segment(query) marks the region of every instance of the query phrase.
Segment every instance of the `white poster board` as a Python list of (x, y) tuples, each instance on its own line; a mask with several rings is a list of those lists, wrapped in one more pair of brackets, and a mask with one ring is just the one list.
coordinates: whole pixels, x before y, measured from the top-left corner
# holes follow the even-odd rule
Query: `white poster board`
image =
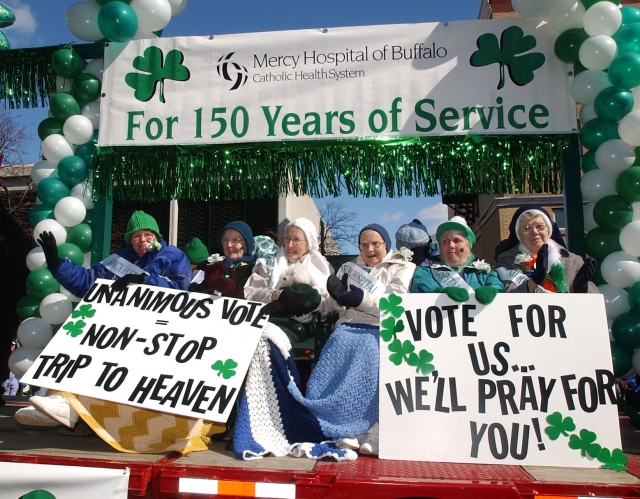
[(261, 334), (266, 317), (259, 312), (263, 304), (232, 298), (221, 298), (203, 294), (144, 285), (130, 286), (118, 293), (111, 292), (112, 281), (98, 279), (21, 380), (25, 383), (154, 410), (225, 423), (233, 406)]
[(543, 134), (566, 133), (576, 130), (575, 104), (569, 91), (571, 67), (557, 59), (553, 49), (558, 33), (541, 19), (503, 19), (336, 28), (240, 34), (149, 39), (107, 44), (101, 102), (99, 146), (249, 143), (274, 141), (327, 140), (479, 134)]
[(472, 299), (463, 304), (453, 302), (443, 294), (422, 294), (387, 295), (381, 301), (380, 458), (386, 459), (485, 464), (506, 464), (584, 467), (601, 467), (598, 455), (611, 462), (619, 460), (621, 447), (610, 346), (603, 297), (598, 294), (499, 294), (491, 305), (485, 306)]

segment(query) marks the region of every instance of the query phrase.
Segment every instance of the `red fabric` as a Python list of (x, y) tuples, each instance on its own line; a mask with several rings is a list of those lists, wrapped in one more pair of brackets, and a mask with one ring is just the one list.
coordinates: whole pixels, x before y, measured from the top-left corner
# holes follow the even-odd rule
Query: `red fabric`
[(218, 262), (208, 265), (204, 268), (205, 276), (203, 281), (198, 287), (197, 291), (208, 293), (212, 293), (216, 290), (224, 296), (232, 296), (237, 292), (238, 287), (234, 279), (234, 269), (228, 267), (222, 262)]
[[(558, 291), (554, 284), (553, 283), (548, 277), (540, 286), (544, 289), (545, 289), (551, 292), (557, 293)], [(531, 261), (525, 262), (524, 261), (524, 265), (529, 269), (533, 271), (537, 257), (538, 256), (535, 256), (531, 255), (532, 259)]]

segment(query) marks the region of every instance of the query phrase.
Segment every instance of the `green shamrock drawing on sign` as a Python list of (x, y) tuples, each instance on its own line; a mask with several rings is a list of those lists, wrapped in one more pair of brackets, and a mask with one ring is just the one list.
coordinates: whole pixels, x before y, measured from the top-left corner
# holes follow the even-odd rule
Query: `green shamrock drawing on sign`
[(63, 326), (63, 329), (67, 331), (67, 334), (73, 337), (77, 337), (83, 333), (83, 328), (87, 325), (83, 320), (79, 320), (76, 322), (70, 321)]
[(414, 352), (415, 348), (413, 344), (410, 341), (406, 340), (402, 343), (400, 339), (395, 339), (388, 347), (389, 351), (394, 352), (389, 356), (389, 360), (398, 366), (401, 365), (404, 359)]
[(595, 433), (585, 429), (579, 431), (580, 437), (574, 434), (570, 436), (569, 443), (569, 447), (574, 450), (580, 450), (582, 457), (585, 457), (587, 453), (590, 457), (597, 458), (601, 450), (601, 445), (595, 443), (597, 436)]
[(603, 464), (602, 468), (607, 469), (618, 471), (626, 471), (627, 469), (626, 464), (629, 460), (627, 456), (623, 453), (621, 449), (614, 449), (612, 453), (608, 448), (602, 448), (597, 458)]
[(90, 304), (86, 304), (79, 307), (71, 313), (71, 318), (80, 318), (85, 319), (93, 317), (95, 315), (96, 311)]
[(216, 361), (211, 367), (214, 371), (219, 371), (217, 375), (221, 377), (221, 374), (224, 379), (228, 379), (236, 375), (235, 369), (238, 365), (238, 363), (231, 359), (227, 359), (224, 363), (220, 360)]
[(404, 308), (400, 305), (403, 299), (397, 295), (391, 294), (388, 299), (384, 297), (380, 299), (380, 309), (382, 312), (386, 312), (396, 318), (400, 318), (404, 312)]
[(187, 81), (190, 75), (188, 68), (181, 63), (184, 61), (184, 56), (180, 50), (172, 50), (168, 52), (163, 62), (163, 51), (157, 47), (152, 46), (145, 49), (143, 56), (137, 56), (133, 61), (133, 67), (141, 72), (149, 74), (135, 73), (128, 73), (125, 77), (125, 81), (129, 87), (136, 89), (134, 93), (135, 98), (143, 102), (149, 101), (155, 94), (158, 84), (160, 85), (159, 98), (160, 102), (165, 103), (164, 92), (164, 80), (168, 79), (176, 81)]
[(427, 376), (435, 370), (435, 366), (431, 362), (434, 357), (431, 353), (423, 349), (417, 354), (411, 352), (407, 360), (407, 364), (417, 368), (416, 371), (420, 373), (425, 376)]
[(560, 435), (569, 436), (569, 433), (577, 429), (571, 417), (563, 418), (560, 412), (554, 412), (545, 419), (551, 425), (545, 428), (545, 432), (551, 440), (555, 440), (559, 438)]
[(505, 65), (508, 69), (510, 77), (514, 84), (524, 87), (534, 79), (534, 71), (541, 67), (545, 61), (545, 55), (539, 52), (522, 55), (518, 55), (535, 48), (537, 43), (534, 36), (530, 35), (525, 36), (523, 30), (517, 26), (511, 26), (503, 31), (500, 42), (494, 33), (485, 33), (478, 38), (476, 43), (479, 50), (475, 51), (471, 56), (470, 63), (472, 67), (480, 67), (498, 63), (500, 72), (500, 78), (497, 90), (503, 89), (505, 82)]

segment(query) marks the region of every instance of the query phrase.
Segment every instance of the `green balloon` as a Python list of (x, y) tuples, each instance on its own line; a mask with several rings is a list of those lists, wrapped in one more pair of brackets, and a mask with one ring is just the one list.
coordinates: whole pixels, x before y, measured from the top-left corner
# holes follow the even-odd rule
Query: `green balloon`
[(598, 167), (595, 161), (595, 151), (589, 151), (582, 156), (582, 160), (581, 164), (583, 172), (587, 173), (585, 172), (598, 168)]
[(554, 46), (554, 51), (557, 57), (563, 62), (570, 64), (574, 64), (580, 61), (578, 56), (580, 47), (585, 40), (589, 38), (589, 35), (581, 28), (572, 28), (564, 31), (557, 37)]
[(618, 52), (617, 56), (630, 52), (640, 53), (640, 25), (636, 24), (630, 24), (630, 25), (622, 27), (613, 35), (613, 38), (616, 43)]
[(70, 93), (60, 92), (51, 97), (50, 102), (50, 109), (53, 117), (64, 123), (70, 116), (81, 114), (81, 110), (79, 105), (75, 98)]
[(92, 226), (93, 209), (89, 210), (87, 210), (86, 215), (83, 221), (83, 223), (88, 224), (86, 225)]
[(63, 122), (57, 119), (52, 117), (48, 117), (43, 120), (38, 126), (38, 135), (40, 140), (44, 140), (48, 136), (54, 134), (62, 134)]
[(91, 250), (92, 235), (92, 231), (90, 226), (86, 223), (82, 223), (73, 227), (68, 231), (67, 236), (67, 242), (77, 246), (83, 254)]
[(30, 295), (25, 295), (18, 301), (16, 310), (18, 317), (22, 320), (32, 317), (40, 317), (39, 308), (40, 303), (41, 299), (35, 297)]
[(100, 96), (101, 88), (101, 82), (97, 77), (89, 73), (82, 73), (73, 80), (73, 93), (77, 100), (87, 103), (95, 100)]
[(595, 99), (594, 108), (596, 115), (601, 118), (608, 121), (619, 121), (633, 109), (634, 103), (634, 99), (631, 92), (625, 88), (615, 86), (611, 86), (600, 91)]
[(579, 62), (575, 62), (573, 66), (573, 72), (574, 76), (575, 76), (588, 69)]
[(65, 257), (72, 261), (75, 264), (81, 266), (84, 260), (83, 252), (77, 245), (69, 242), (65, 242), (58, 246), (58, 255), (60, 258)]
[(640, 313), (640, 281), (638, 281), (629, 289), (628, 294), (628, 301), (631, 308), (635, 313)]
[(611, 342), (611, 348), (614, 376), (619, 377), (625, 375), (632, 367), (633, 350), (627, 346), (617, 342)]
[(606, 229), (621, 229), (633, 220), (633, 209), (630, 203), (622, 197), (618, 195), (606, 195), (596, 202), (593, 212), (594, 219), (599, 226)]
[(632, 166), (621, 172), (616, 181), (616, 189), (617, 193), (630, 203), (640, 201), (640, 166)]
[(608, 284), (602, 276), (601, 269), (602, 263), (603, 262), (599, 261), (597, 263), (597, 267), (594, 275), (591, 280), (596, 286), (599, 286), (603, 284)]
[(590, 150), (596, 150), (600, 145), (608, 140), (619, 138), (618, 129), (618, 123), (604, 120), (600, 118), (594, 118), (584, 124), (580, 132), (580, 138), (583, 146)]
[(73, 186), (83, 182), (87, 176), (87, 168), (83, 159), (75, 155), (62, 158), (59, 162), (57, 168), (58, 176), (65, 184)]
[(640, 313), (629, 311), (619, 315), (613, 322), (611, 329), (612, 335), (616, 341), (633, 349), (640, 347)]
[(75, 151), (74, 155), (82, 159), (89, 170), (93, 166), (93, 162), (95, 154), (95, 145), (91, 142), (78, 146)]
[(595, 4), (601, 1), (609, 1), (619, 6), (620, 0), (580, 0), (586, 9), (588, 9)]
[(30, 211), (28, 215), (29, 222), (31, 227), (35, 227), (39, 222), (45, 219), (55, 219), (53, 207), (45, 204), (41, 204), (33, 207)]
[[(601, 227), (596, 227), (588, 232), (585, 241), (587, 253), (592, 257), (600, 261), (604, 259), (608, 255), (616, 251), (621, 251), (621, 246), (619, 242), (619, 238), (620, 230), (611, 230)], [(600, 264), (597, 268), (600, 269)]]
[(135, 11), (128, 5), (121, 1), (111, 1), (102, 7), (98, 15), (98, 26), (103, 36), (112, 41), (119, 42), (124, 42), (128, 41), (135, 35), (138, 28), (138, 20)]
[(632, 166), (640, 166), (640, 148), (638, 147), (636, 147), (634, 151), (635, 153), (635, 158), (634, 162)]
[(70, 195), (70, 189), (59, 179), (55, 177), (48, 177), (40, 181), (37, 188), (37, 194), (41, 201), (46, 205), (55, 206), (59, 200)]
[(627, 52), (616, 57), (611, 63), (608, 69), (608, 76), (611, 83), (615, 86), (619, 86), (628, 89), (630, 89), (640, 85), (640, 53), (632, 52)]
[(636, 23), (640, 22), (640, 11), (637, 7), (629, 6), (625, 6), (620, 9), (622, 16), (621, 28)]
[(53, 56), (52, 61), (52, 70), (59, 76), (72, 79), (78, 76), (82, 71), (84, 67), (83, 61), (79, 54), (70, 48), (64, 48), (56, 51)]
[(36, 298), (41, 299), (52, 293), (58, 292), (60, 287), (58, 281), (54, 278), (49, 270), (45, 268), (38, 268), (30, 272), (26, 280), (26, 287), (28, 294)]

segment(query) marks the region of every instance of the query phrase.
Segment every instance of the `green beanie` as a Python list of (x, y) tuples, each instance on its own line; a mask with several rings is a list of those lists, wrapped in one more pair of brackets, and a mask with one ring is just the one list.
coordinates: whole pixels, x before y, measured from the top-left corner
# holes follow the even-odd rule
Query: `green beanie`
[(39, 490), (34, 490), (20, 497), (19, 499), (56, 499), (54, 495), (46, 490), (38, 489)]
[(127, 244), (131, 244), (131, 236), (134, 232), (145, 229), (153, 231), (156, 235), (157, 238), (162, 238), (156, 220), (151, 216), (142, 211), (135, 211), (129, 220), (127, 226), (127, 231), (123, 238)]
[(192, 265), (196, 265), (204, 261), (209, 257), (209, 253), (206, 247), (199, 238), (194, 238), (188, 242), (184, 249), (184, 253), (188, 256), (189, 260)]

